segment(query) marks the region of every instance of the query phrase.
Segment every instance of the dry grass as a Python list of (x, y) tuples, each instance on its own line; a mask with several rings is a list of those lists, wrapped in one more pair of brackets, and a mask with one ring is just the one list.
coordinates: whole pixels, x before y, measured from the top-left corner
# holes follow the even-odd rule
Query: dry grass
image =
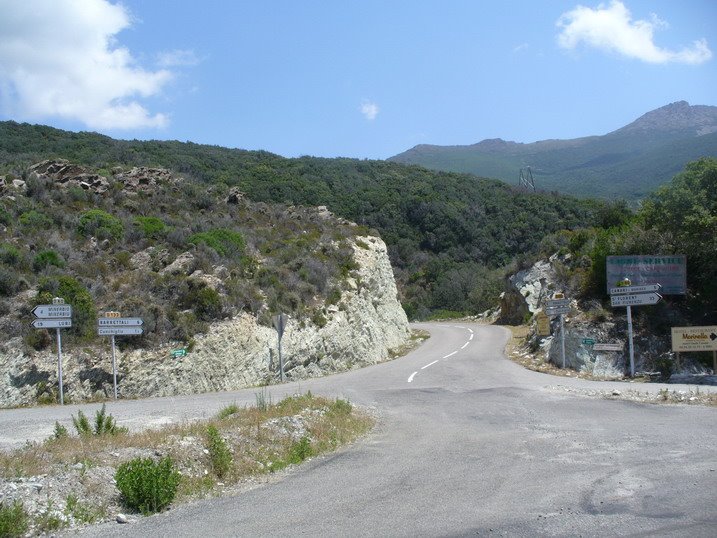
[(408, 342), (398, 347), (389, 350), (389, 358), (392, 359), (398, 358), (406, 355), (421, 346), (423, 342), (430, 338), (430, 333), (424, 330), (416, 329), (411, 331), (411, 336)]

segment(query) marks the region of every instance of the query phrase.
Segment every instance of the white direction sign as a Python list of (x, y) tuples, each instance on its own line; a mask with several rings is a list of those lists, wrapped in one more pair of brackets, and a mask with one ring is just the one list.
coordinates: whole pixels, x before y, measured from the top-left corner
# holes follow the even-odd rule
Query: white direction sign
[(595, 343), (592, 348), (595, 351), (621, 351), (625, 348), (623, 343)]
[(660, 284), (651, 284), (649, 285), (634, 286), (620, 287), (610, 288), (609, 293), (611, 295), (619, 295), (640, 293), (659, 292), (662, 287)]
[(143, 329), (140, 327), (98, 327), (98, 335), (101, 336), (126, 335), (140, 335), (143, 333)]
[(71, 305), (65, 304), (59, 304), (55, 305), (38, 305), (32, 310), (32, 314), (37, 318), (70, 318), (72, 315), (72, 309)]
[(566, 314), (570, 312), (570, 307), (568, 306), (561, 306), (557, 307), (548, 307), (545, 309), (545, 313), (550, 316), (562, 314)]
[(546, 305), (548, 308), (555, 307), (562, 307), (569, 306), (570, 304), (570, 299), (564, 298), (566, 299), (551, 299), (547, 300)]
[(135, 327), (143, 325), (143, 320), (140, 318), (108, 318), (104, 317), (98, 319), (98, 327), (120, 327), (124, 326), (126, 327), (135, 326)]
[(70, 318), (58, 318), (54, 319), (50, 318), (51, 319), (36, 319), (31, 322), (32, 328), (68, 328), (72, 326), (72, 322)]
[(611, 306), (615, 307), (641, 305), (653, 305), (659, 302), (663, 297), (657, 293), (637, 293), (639, 294), (619, 295), (611, 295)]

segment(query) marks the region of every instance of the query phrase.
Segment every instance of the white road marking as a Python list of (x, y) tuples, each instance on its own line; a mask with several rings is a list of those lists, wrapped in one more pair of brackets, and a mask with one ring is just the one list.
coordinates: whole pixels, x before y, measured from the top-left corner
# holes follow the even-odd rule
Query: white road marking
[(410, 377), (409, 377), (407, 382), (410, 383), (412, 382), (415, 375), (417, 375), (418, 372), (416, 371), (417, 372), (413, 372)]
[(422, 367), (421, 366), (421, 370), (425, 369), (432, 365), (437, 363), (439, 361), (437, 360), (434, 361)]
[(473, 339), (474, 335), (472, 331), (471, 330), (471, 334), (469, 338), (469, 341)]
[(463, 349), (469, 345), (470, 341), (467, 342), (460, 348)]
[(468, 329), (468, 330), (472, 335), (474, 331), (472, 329)]
[(456, 351), (455, 351), (441, 358), (446, 359), (456, 354), (458, 352)]

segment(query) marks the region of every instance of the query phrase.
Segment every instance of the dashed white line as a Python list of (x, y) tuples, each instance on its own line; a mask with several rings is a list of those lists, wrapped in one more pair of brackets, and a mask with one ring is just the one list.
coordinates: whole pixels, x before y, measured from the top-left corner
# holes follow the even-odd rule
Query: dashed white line
[(418, 372), (416, 371), (417, 372), (413, 372), (410, 377), (409, 377), (407, 382), (410, 383), (414, 380), (413, 379)]
[(421, 366), (421, 370), (425, 369), (438, 362), (438, 360), (436, 360), (422, 367)]
[(463, 349), (469, 345), (470, 341), (467, 342), (460, 348)]
[(441, 358), (446, 359), (456, 354), (458, 352), (456, 351), (455, 351)]
[(469, 336), (469, 341), (473, 339), (474, 335), (472, 331), (471, 330), (470, 338)]

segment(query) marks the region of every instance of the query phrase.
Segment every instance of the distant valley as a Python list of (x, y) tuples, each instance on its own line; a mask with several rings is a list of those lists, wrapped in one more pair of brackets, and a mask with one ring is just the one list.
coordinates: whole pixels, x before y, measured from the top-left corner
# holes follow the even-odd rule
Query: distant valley
[(717, 156), (717, 106), (690, 106), (685, 100), (670, 104), (647, 113), (628, 125), (604, 135), (565, 140), (545, 140), (527, 144), (494, 139), (484, 140), (476, 144), (455, 146), (419, 145), (388, 160), (395, 162), (420, 165), (430, 169), (474, 174), (483, 177), (495, 178), (516, 185), (521, 170), (529, 166), (537, 189), (585, 197), (641, 199), (661, 185), (666, 183), (690, 161), (707, 156)]

